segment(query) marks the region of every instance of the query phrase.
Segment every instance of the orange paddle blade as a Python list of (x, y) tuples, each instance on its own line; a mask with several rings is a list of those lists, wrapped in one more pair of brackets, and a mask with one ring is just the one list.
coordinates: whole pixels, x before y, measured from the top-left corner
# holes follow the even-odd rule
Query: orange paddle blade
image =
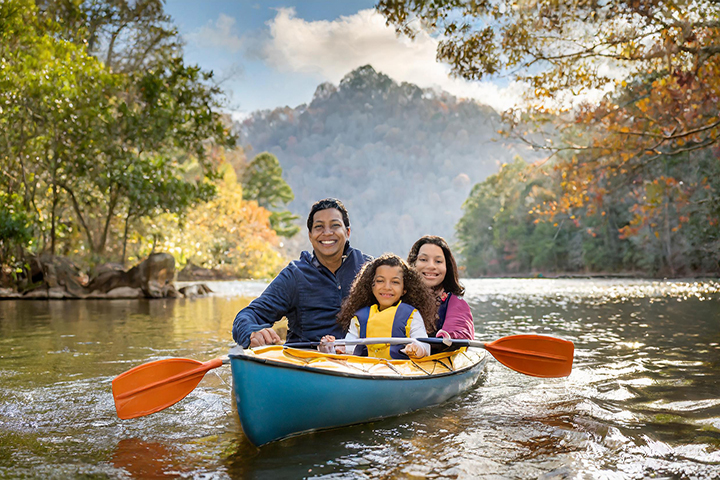
[(206, 372), (223, 365), (223, 359), (216, 359), (203, 363), (195, 360), (182, 358), (172, 358), (151, 362), (135, 367), (130, 370), (119, 375), (112, 382), (112, 389), (118, 418), (129, 419), (152, 414), (173, 405), (192, 392), (204, 376)]
[(501, 338), (490, 343), (485, 343), (484, 347), (502, 364), (518, 372), (532, 376), (547, 378), (567, 376), (571, 374), (574, 351), (574, 344), (569, 341), (548, 336), (534, 335), (515, 335)]

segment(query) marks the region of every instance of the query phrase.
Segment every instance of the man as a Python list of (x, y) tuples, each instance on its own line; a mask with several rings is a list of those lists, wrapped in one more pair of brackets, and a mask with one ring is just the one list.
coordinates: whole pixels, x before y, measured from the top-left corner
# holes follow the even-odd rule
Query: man
[(352, 282), (363, 264), (371, 258), (349, 246), (350, 224), (347, 210), (340, 200), (332, 198), (317, 201), (312, 207), (307, 220), (308, 234), (314, 253), (303, 251), (299, 260), (294, 260), (284, 268), (259, 297), (238, 313), (234, 321), (232, 334), (236, 342), (244, 348), (281, 343), (281, 339), (271, 326), (285, 315), (288, 320), (287, 343), (303, 341), (319, 341), (322, 336), (328, 334), (344, 339), (344, 333), (337, 323), (336, 319), (342, 301), (349, 293)]

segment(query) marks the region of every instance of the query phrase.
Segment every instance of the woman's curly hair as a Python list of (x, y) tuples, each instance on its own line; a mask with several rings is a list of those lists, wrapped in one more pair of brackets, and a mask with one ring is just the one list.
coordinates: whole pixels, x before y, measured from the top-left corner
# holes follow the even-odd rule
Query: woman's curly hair
[(394, 267), (401, 267), (403, 274), (403, 289), (406, 293), (401, 296), (401, 301), (412, 306), (419, 311), (423, 319), (428, 336), (432, 336), (436, 329), (434, 320), (436, 309), (435, 300), (425, 285), (420, 275), (401, 258), (393, 254), (385, 254), (364, 265), (353, 282), (350, 293), (343, 302), (337, 321), (346, 333), (349, 329), (351, 321), (357, 311), (364, 307), (372, 306), (378, 302), (373, 294), (372, 289), (377, 268), (384, 265)]

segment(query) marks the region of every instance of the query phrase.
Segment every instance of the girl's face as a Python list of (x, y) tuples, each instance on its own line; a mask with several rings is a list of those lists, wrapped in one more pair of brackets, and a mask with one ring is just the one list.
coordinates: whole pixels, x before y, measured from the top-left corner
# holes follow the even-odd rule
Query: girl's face
[(447, 270), (443, 250), (438, 246), (430, 243), (426, 243), (420, 247), (416, 261), (415, 268), (421, 276), (425, 284), (432, 289), (437, 288), (444, 281)]
[(381, 311), (396, 304), (405, 293), (402, 268), (398, 266), (381, 265), (376, 270), (372, 287), (372, 292), (378, 303), (379, 310)]

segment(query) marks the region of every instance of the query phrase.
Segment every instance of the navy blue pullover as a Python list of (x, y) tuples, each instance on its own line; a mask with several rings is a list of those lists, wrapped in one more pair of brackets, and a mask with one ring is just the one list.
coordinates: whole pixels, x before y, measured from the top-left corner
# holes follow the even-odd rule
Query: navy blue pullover
[(234, 320), (232, 333), (235, 341), (245, 349), (249, 346), (251, 333), (270, 327), (284, 316), (288, 318), (288, 327), (287, 342), (319, 341), (322, 336), (330, 334), (338, 338), (344, 338), (345, 334), (337, 323), (337, 318), (342, 301), (349, 293), (353, 280), (363, 264), (371, 258), (358, 250), (352, 248), (348, 245), (345, 250), (342, 264), (334, 274), (317, 260), (314, 254), (304, 251), (300, 254), (300, 259), (290, 262), (267, 287), (262, 294), (237, 314)]

